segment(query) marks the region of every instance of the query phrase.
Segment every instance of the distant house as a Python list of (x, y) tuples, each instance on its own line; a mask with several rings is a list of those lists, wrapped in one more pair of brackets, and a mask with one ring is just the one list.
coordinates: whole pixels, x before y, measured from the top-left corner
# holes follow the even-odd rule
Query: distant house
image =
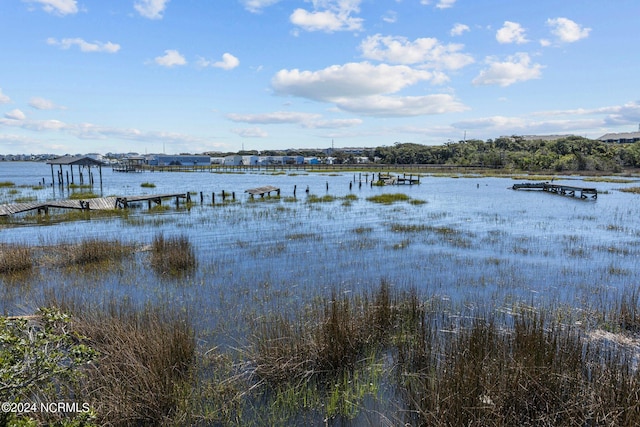
[(609, 133), (602, 136), (598, 138), (599, 141), (607, 143), (634, 143), (640, 141), (640, 132), (627, 132), (625, 133)]

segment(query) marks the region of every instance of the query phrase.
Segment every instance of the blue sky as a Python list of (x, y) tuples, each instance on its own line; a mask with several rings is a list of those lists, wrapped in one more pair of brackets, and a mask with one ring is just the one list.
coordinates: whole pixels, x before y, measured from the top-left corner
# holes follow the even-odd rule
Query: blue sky
[(0, 153), (189, 152), (331, 147), (391, 145), (398, 141), (433, 145), (473, 138), (485, 140), (503, 135), (572, 134), (595, 138), (609, 132), (637, 131), (640, 120), (638, 29), (640, 3), (636, 0), (341, 0), (0, 0)]

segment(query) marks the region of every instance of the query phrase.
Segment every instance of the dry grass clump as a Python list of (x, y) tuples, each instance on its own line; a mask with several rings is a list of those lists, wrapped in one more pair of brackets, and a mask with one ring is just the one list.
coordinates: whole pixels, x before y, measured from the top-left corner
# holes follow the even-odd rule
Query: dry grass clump
[(161, 275), (180, 275), (196, 269), (196, 257), (195, 252), (189, 240), (186, 236), (176, 236), (165, 238), (163, 234), (159, 234), (154, 237), (151, 250), (151, 265), (156, 272)]
[(14, 245), (6, 247), (0, 247), (0, 274), (7, 275), (22, 274), (31, 271), (33, 264), (32, 253), (30, 248), (25, 245)]
[(74, 307), (73, 328), (88, 339), (88, 343), (100, 356), (86, 372), (85, 380), (79, 385), (78, 396), (89, 403), (95, 411), (100, 425), (109, 426), (137, 426), (178, 425), (184, 409), (185, 396), (190, 387), (195, 364), (196, 344), (191, 320), (186, 315), (155, 306), (138, 309), (126, 303), (119, 303), (114, 300), (105, 308), (88, 310), (81, 307)]
[(86, 239), (80, 242), (79, 244), (70, 246), (65, 254), (66, 258), (63, 264), (70, 265), (77, 265), (84, 266), (106, 262), (119, 261), (132, 252), (131, 247), (117, 240)]

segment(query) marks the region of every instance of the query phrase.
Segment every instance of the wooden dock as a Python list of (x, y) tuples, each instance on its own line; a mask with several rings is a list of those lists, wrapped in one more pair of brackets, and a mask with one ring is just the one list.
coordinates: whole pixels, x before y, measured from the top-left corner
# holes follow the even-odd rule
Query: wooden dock
[(189, 193), (171, 193), (173, 194), (150, 195), (119, 197), (90, 198), (81, 200), (60, 200), (41, 202), (17, 203), (0, 205), (0, 216), (6, 216), (36, 210), (40, 213), (48, 213), (49, 208), (87, 210), (111, 210), (128, 208), (131, 203), (147, 202), (150, 209), (152, 202), (160, 206), (163, 199), (168, 199), (175, 198), (178, 206), (180, 199), (184, 199), (189, 203), (190, 197)]
[(399, 176), (388, 174), (378, 173), (378, 181), (385, 185), (410, 185), (419, 184), (420, 182), (419, 176), (414, 177), (412, 174), (407, 177), (406, 174)]
[(532, 190), (540, 190), (565, 196), (576, 197), (578, 194), (581, 199), (597, 199), (597, 188), (589, 188), (570, 186), (545, 182), (543, 183), (522, 183), (513, 185), (512, 189), (517, 190), (521, 189)]
[(276, 192), (277, 195), (280, 195), (280, 188), (273, 186), (267, 185), (269, 186), (264, 186), (251, 189), (245, 190), (245, 193), (249, 193), (252, 197), (256, 195), (261, 195), (259, 196), (264, 197), (265, 194), (270, 195), (271, 192)]

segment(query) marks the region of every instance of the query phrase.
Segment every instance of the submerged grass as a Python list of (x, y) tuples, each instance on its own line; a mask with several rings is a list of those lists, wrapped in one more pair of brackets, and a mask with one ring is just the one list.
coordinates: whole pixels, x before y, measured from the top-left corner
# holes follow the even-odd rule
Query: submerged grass
[(99, 198), (100, 196), (92, 192), (74, 192), (69, 195), (69, 199), (75, 200), (86, 199), (95, 198)]
[(640, 187), (629, 187), (627, 188), (623, 188), (619, 189), (619, 191), (636, 194), (640, 194)]

